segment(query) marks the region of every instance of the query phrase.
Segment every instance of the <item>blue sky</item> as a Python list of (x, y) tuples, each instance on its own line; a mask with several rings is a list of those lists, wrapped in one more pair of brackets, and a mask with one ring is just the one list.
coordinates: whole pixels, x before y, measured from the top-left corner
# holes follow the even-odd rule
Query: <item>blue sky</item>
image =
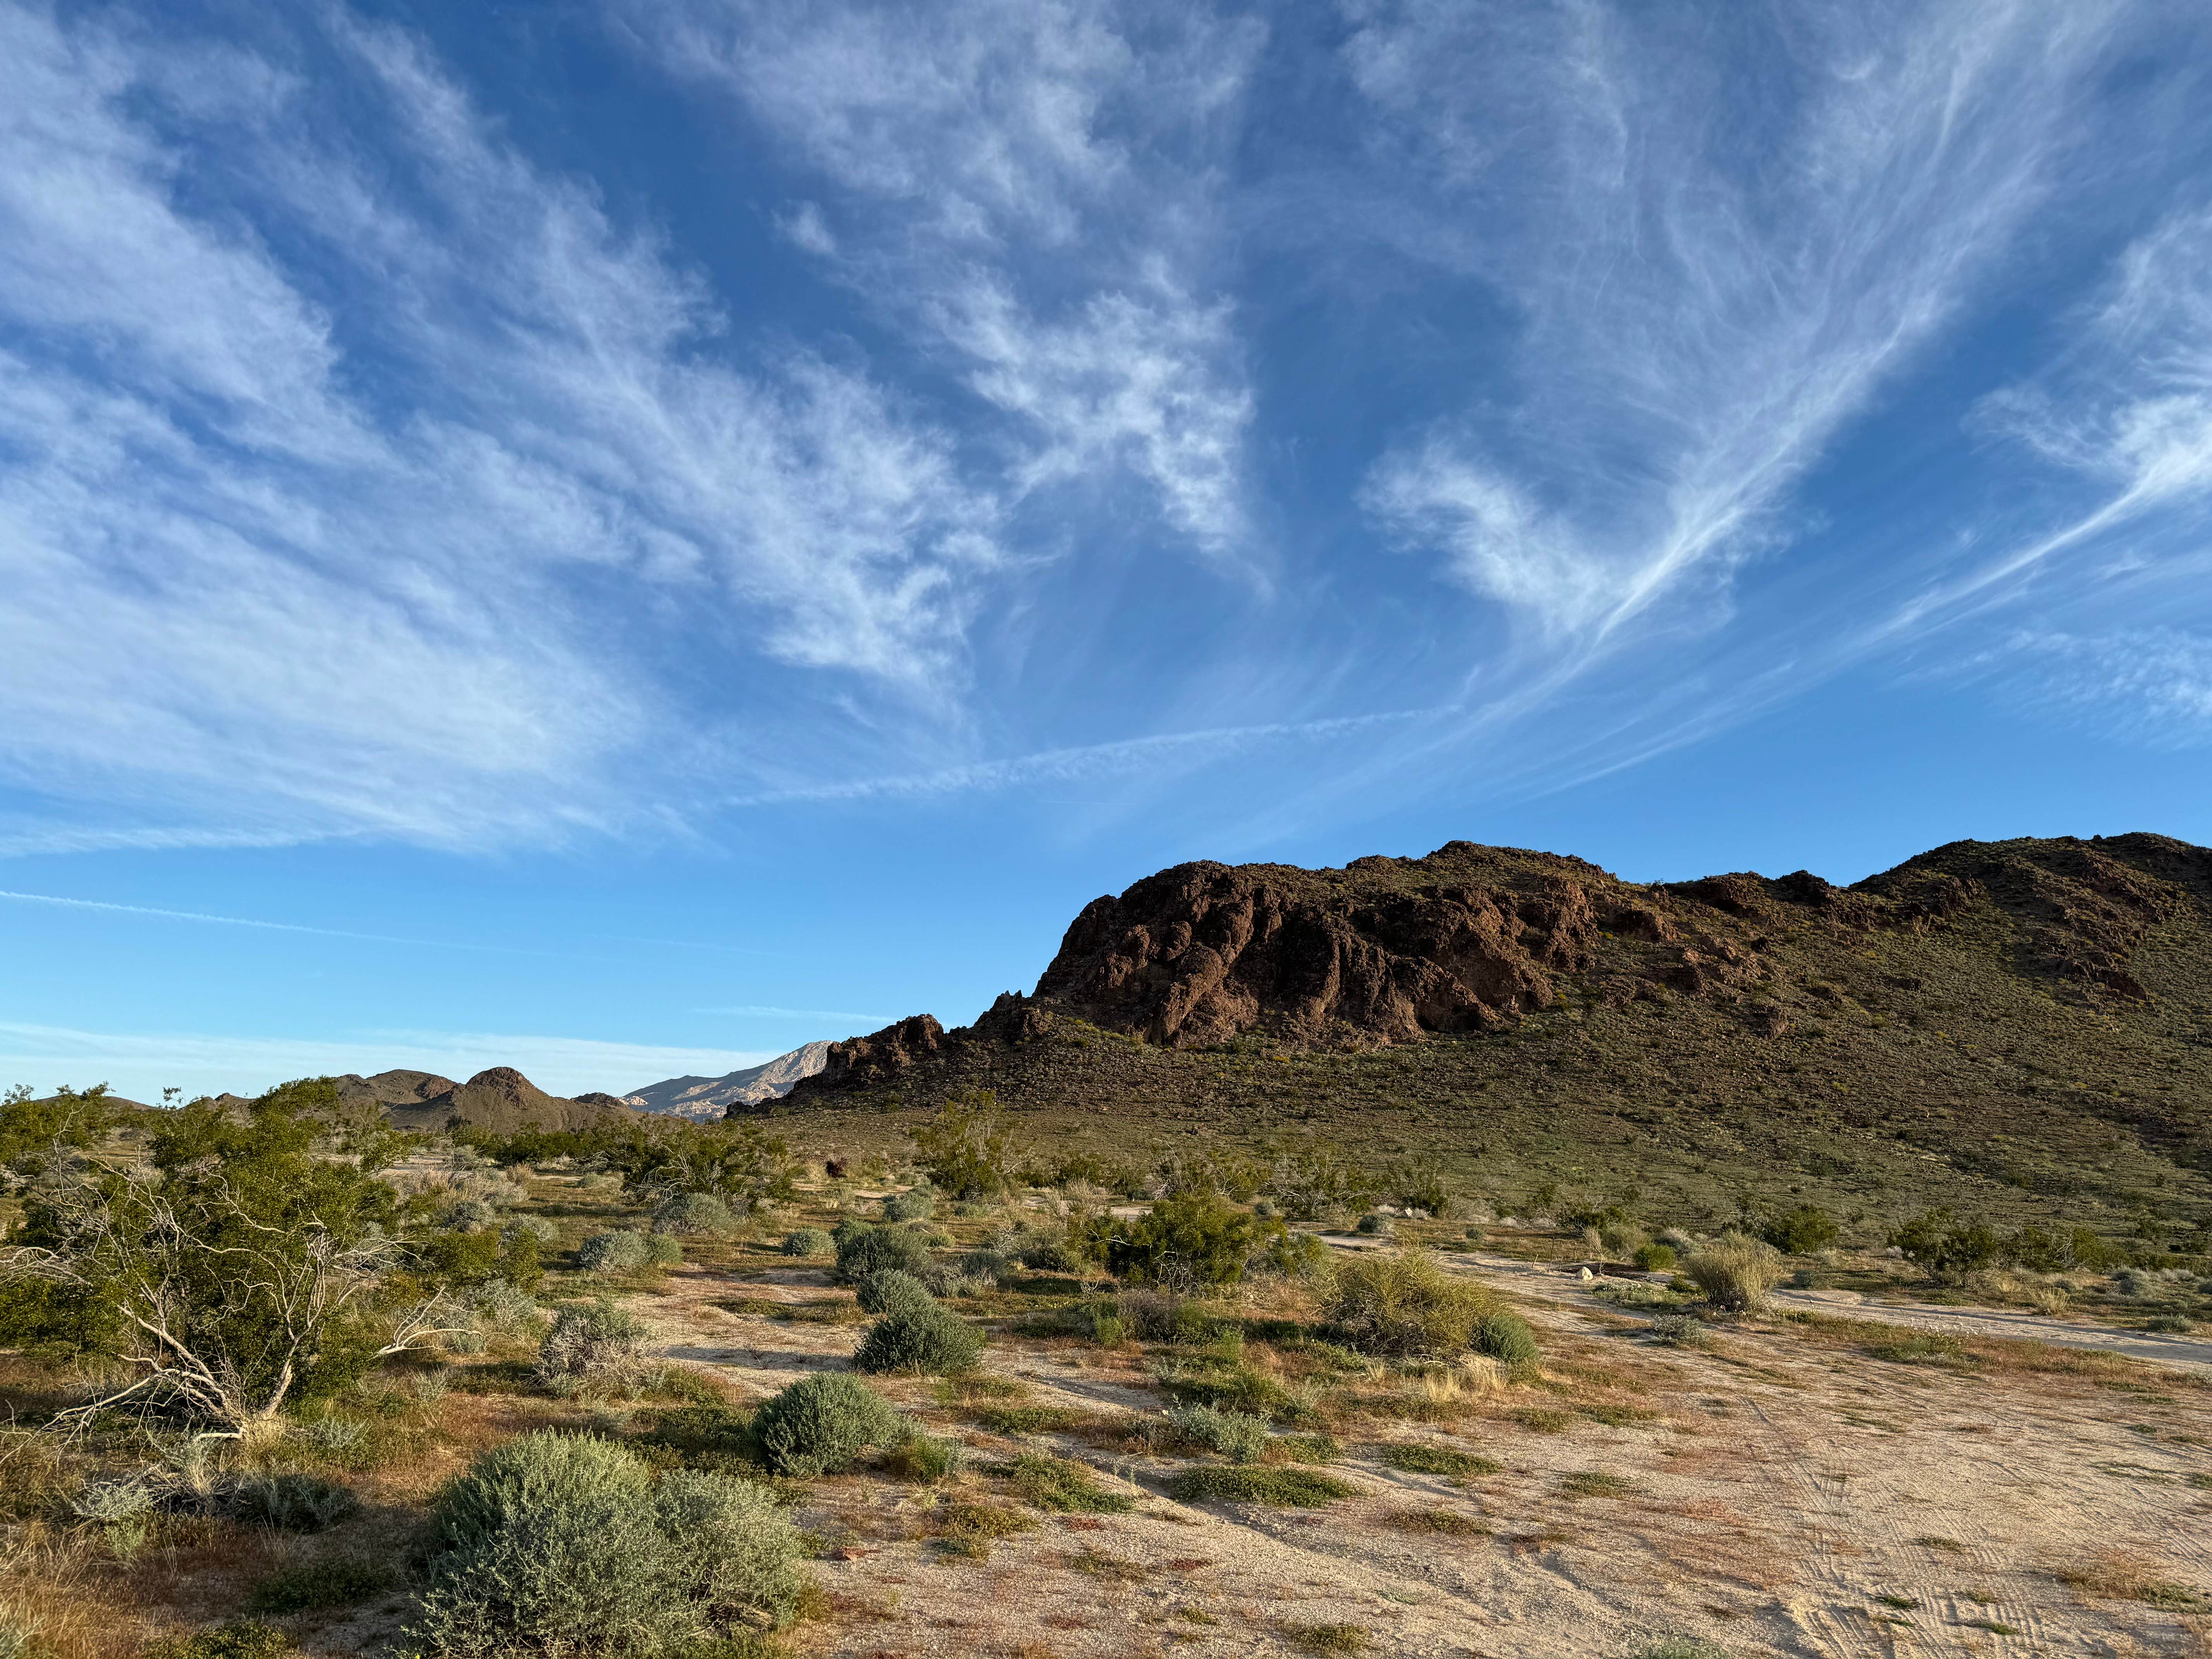
[(2151, 830), (2212, 842), (2212, 21), (2185, 3), (1500, 4), (757, 6), (702, 0), (512, 5), (0, 4), (0, 1081), (243, 1090), (311, 1071), (515, 1064), (564, 1091), (721, 1069), (927, 1007), (952, 1024), (1036, 975), (1083, 902), (1184, 858), (1325, 863), (1467, 838), (1580, 853), (1638, 880), (1805, 866), (1847, 882), (1949, 838)]

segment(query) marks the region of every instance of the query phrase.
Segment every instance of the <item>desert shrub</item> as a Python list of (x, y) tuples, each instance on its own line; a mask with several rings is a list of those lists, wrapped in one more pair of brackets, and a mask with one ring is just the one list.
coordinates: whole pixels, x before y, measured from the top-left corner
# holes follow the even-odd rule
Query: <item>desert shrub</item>
[(1684, 1271), (1714, 1309), (1729, 1311), (1752, 1310), (1764, 1306), (1771, 1290), (1783, 1278), (1782, 1257), (1771, 1245), (1738, 1234), (1726, 1234), (1693, 1253), (1684, 1264)]
[(578, 1261), (582, 1271), (596, 1273), (612, 1273), (635, 1270), (647, 1267), (652, 1255), (647, 1234), (630, 1230), (609, 1230), (587, 1237), (578, 1248)]
[(1376, 1173), (1340, 1149), (1319, 1142), (1277, 1158), (1269, 1174), (1267, 1189), (1280, 1206), (1284, 1215), (1293, 1219), (1318, 1220), (1345, 1212), (1359, 1213), (1369, 1210), (1382, 1195), (1387, 1183)]
[(1266, 1419), (1242, 1412), (1199, 1405), (1171, 1407), (1166, 1413), (1168, 1423), (1177, 1434), (1239, 1464), (1256, 1462), (1270, 1441), (1270, 1427)]
[(492, 1449), (441, 1491), (434, 1501), (431, 1583), (408, 1636), (434, 1652), (468, 1659), (521, 1654), (647, 1655), (693, 1648), (747, 1624), (787, 1622), (799, 1595), (798, 1534), (763, 1488), (731, 1476), (678, 1470), (653, 1489), (649, 1470), (629, 1450), (604, 1441), (538, 1432)]
[(1769, 1218), (1760, 1235), (1771, 1246), (1789, 1255), (1810, 1255), (1835, 1245), (1839, 1228), (1834, 1218), (1819, 1206), (1805, 1205)]
[(1240, 1465), (1206, 1465), (1184, 1470), (1171, 1480), (1168, 1491), (1178, 1502), (1194, 1503), (1217, 1499), (1296, 1507), (1318, 1507), (1351, 1495), (1355, 1488), (1345, 1481), (1308, 1468)]
[(1496, 1310), (1496, 1297), (1485, 1288), (1445, 1273), (1429, 1255), (1416, 1250), (1361, 1257), (1341, 1263), (1322, 1300), (1323, 1314), (1345, 1343), (1366, 1353), (1446, 1358), (1468, 1348), (1484, 1317)]
[(1389, 1180), (1395, 1200), (1401, 1208), (1419, 1211), (1432, 1218), (1447, 1218), (1457, 1207), (1457, 1200), (1439, 1165), (1427, 1159), (1404, 1161), (1390, 1172)]
[(526, 1236), (541, 1245), (550, 1243), (558, 1237), (558, 1229), (550, 1220), (540, 1216), (521, 1216), (508, 1218), (501, 1225), (501, 1241), (510, 1243)]
[(740, 1218), (729, 1202), (715, 1194), (702, 1193), (679, 1193), (670, 1197), (654, 1211), (652, 1225), (654, 1233), (663, 1235), (726, 1237), (737, 1231)]
[(881, 1269), (895, 1269), (920, 1279), (930, 1273), (933, 1263), (927, 1243), (920, 1236), (898, 1229), (869, 1227), (866, 1223), (842, 1223), (836, 1238), (836, 1262), (835, 1275), (841, 1282), (854, 1283)]
[(809, 1259), (831, 1255), (836, 1247), (830, 1233), (820, 1228), (809, 1226), (797, 1229), (787, 1234), (780, 1247), (781, 1253), (790, 1256)]
[(538, 1319), (540, 1310), (532, 1296), (505, 1279), (494, 1279), (477, 1287), (468, 1298), (468, 1307), (474, 1323), (479, 1331), (503, 1333), (522, 1330)]
[(1520, 1316), (1502, 1309), (1492, 1309), (1479, 1321), (1470, 1345), (1476, 1350), (1510, 1367), (1533, 1364), (1540, 1358), (1540, 1348), (1532, 1328)]
[(895, 1268), (884, 1268), (870, 1273), (858, 1283), (856, 1300), (862, 1311), (873, 1316), (915, 1311), (936, 1306), (934, 1299), (921, 1281), (908, 1273)]
[(312, 1610), (354, 1605), (391, 1590), (398, 1582), (390, 1570), (380, 1564), (353, 1558), (337, 1558), (301, 1563), (282, 1569), (256, 1587), (246, 1605), (249, 1613), (282, 1615)]
[(994, 1289), (1009, 1277), (1018, 1265), (1015, 1258), (997, 1250), (976, 1249), (965, 1254), (955, 1265), (954, 1276)]
[(935, 1187), (957, 1200), (989, 1197), (1011, 1188), (1024, 1158), (1003, 1119), (994, 1092), (974, 1089), (949, 1098), (936, 1117), (912, 1132), (921, 1164)]
[(770, 1469), (776, 1474), (805, 1479), (847, 1468), (865, 1449), (893, 1446), (905, 1435), (905, 1419), (887, 1401), (852, 1377), (840, 1373), (822, 1373), (793, 1382), (759, 1407), (753, 1421), (753, 1434)]
[(353, 1516), (360, 1508), (359, 1500), (348, 1486), (313, 1474), (293, 1472), (255, 1475), (240, 1481), (229, 1494), (228, 1507), (236, 1517), (249, 1523), (264, 1525), (282, 1530), (312, 1533), (320, 1531)]
[(1064, 1230), (1040, 1228), (1024, 1221), (1014, 1226), (996, 1231), (983, 1238), (982, 1248), (1034, 1270), (1057, 1273), (1079, 1273), (1084, 1264), (1071, 1247)]
[(185, 1635), (173, 1636), (144, 1648), (142, 1659), (278, 1659), (294, 1650), (292, 1641), (281, 1631), (256, 1620), (240, 1620)]
[(932, 1188), (925, 1185), (888, 1196), (882, 1204), (884, 1220), (894, 1224), (931, 1219), (938, 1195)]
[(1690, 1347), (1702, 1347), (1710, 1340), (1710, 1329), (1704, 1322), (1691, 1316), (1680, 1314), (1658, 1314), (1651, 1318), (1649, 1328), (1654, 1340), (1667, 1346)]
[(804, 1549), (795, 1526), (769, 1490), (756, 1482), (719, 1474), (678, 1470), (664, 1478), (654, 1498), (655, 1520), (681, 1560), (691, 1568), (689, 1589), (710, 1628), (726, 1628), (765, 1618), (777, 1626), (788, 1623), (797, 1610), (804, 1584), (797, 1563)]
[(604, 1298), (561, 1309), (541, 1345), (537, 1368), (538, 1379), (547, 1387), (565, 1388), (593, 1383), (619, 1383), (636, 1374), (652, 1333), (645, 1322), (615, 1304)]
[(945, 1374), (964, 1370), (972, 1366), (983, 1344), (982, 1333), (932, 1300), (924, 1306), (889, 1312), (872, 1327), (852, 1359), (856, 1370), (867, 1373)]
[(1912, 1218), (1892, 1234), (1889, 1242), (1908, 1259), (1938, 1278), (1953, 1279), (1996, 1264), (2004, 1255), (2003, 1243), (1994, 1230), (1983, 1224), (1960, 1224), (1948, 1207), (1937, 1207)]
[(1085, 1465), (1039, 1452), (1019, 1453), (1006, 1472), (1018, 1495), (1038, 1508), (1067, 1513), (1125, 1513), (1133, 1506), (1132, 1499), (1099, 1486)]
[(1362, 1215), (1357, 1223), (1356, 1231), (1358, 1234), (1388, 1238), (1393, 1236), (1395, 1230), (1394, 1221), (1389, 1216), (1376, 1212)]
[(1116, 1276), (1139, 1284), (1162, 1284), (1181, 1288), (1231, 1284), (1242, 1279), (1250, 1259), (1285, 1231), (1282, 1222), (1236, 1209), (1214, 1192), (1189, 1192), (1158, 1200), (1145, 1217), (1109, 1224), (1103, 1237), (1106, 1267)]
[(884, 1468), (896, 1478), (926, 1484), (936, 1484), (959, 1473), (967, 1464), (967, 1448), (957, 1440), (915, 1432), (898, 1443), (885, 1457)]
[(1249, 1259), (1247, 1274), (1270, 1274), (1310, 1283), (1326, 1278), (1334, 1269), (1334, 1255), (1327, 1244), (1312, 1234), (1287, 1231), (1270, 1239)]
[(1626, 1219), (1610, 1221), (1597, 1229), (1599, 1247), (1609, 1257), (1618, 1259), (1632, 1259), (1636, 1251), (1650, 1243), (1649, 1237), (1641, 1227)]
[(1633, 1252), (1632, 1259), (1636, 1267), (1649, 1272), (1668, 1271), (1674, 1268), (1677, 1261), (1676, 1251), (1669, 1245), (1656, 1243), (1646, 1243)]

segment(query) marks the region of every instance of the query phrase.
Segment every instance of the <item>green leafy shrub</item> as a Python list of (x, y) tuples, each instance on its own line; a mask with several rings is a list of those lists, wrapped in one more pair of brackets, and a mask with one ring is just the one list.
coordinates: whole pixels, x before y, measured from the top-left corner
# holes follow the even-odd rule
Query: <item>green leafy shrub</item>
[(786, 1236), (780, 1248), (785, 1255), (810, 1259), (831, 1255), (836, 1247), (830, 1233), (820, 1228), (809, 1226), (793, 1230)]
[(1539, 1344), (1532, 1328), (1521, 1316), (1501, 1309), (1494, 1309), (1480, 1318), (1470, 1344), (1477, 1351), (1512, 1367), (1533, 1364), (1540, 1358)]
[(1171, 1497), (1186, 1503), (1223, 1500), (1294, 1507), (1319, 1507), (1351, 1495), (1355, 1488), (1340, 1480), (1304, 1467), (1269, 1467), (1243, 1465), (1206, 1465), (1188, 1469), (1177, 1474), (1169, 1485)]
[(562, 1308), (541, 1344), (536, 1375), (543, 1385), (558, 1389), (589, 1385), (620, 1385), (634, 1378), (642, 1368), (644, 1351), (651, 1339), (650, 1328), (640, 1319), (612, 1302), (604, 1299)]
[(776, 1474), (805, 1479), (847, 1468), (866, 1449), (894, 1446), (906, 1433), (905, 1419), (888, 1402), (851, 1376), (838, 1373), (822, 1373), (792, 1383), (759, 1407), (753, 1420), (753, 1433), (769, 1468)]
[(1341, 1263), (1322, 1298), (1322, 1312), (1342, 1341), (1363, 1352), (1444, 1358), (1468, 1349), (1486, 1316), (1498, 1311), (1496, 1297), (1482, 1286), (1446, 1273), (1426, 1253), (1411, 1250), (1394, 1254), (1362, 1256)]
[(228, 1507), (239, 1520), (287, 1531), (317, 1533), (350, 1517), (361, 1508), (357, 1497), (345, 1486), (313, 1474), (294, 1472), (252, 1475), (240, 1481), (230, 1492)]
[(853, 1358), (855, 1369), (863, 1372), (939, 1375), (963, 1371), (972, 1366), (983, 1344), (982, 1333), (932, 1300), (925, 1307), (904, 1309), (887, 1314), (872, 1325)]
[(344, 1557), (300, 1563), (281, 1570), (256, 1587), (246, 1603), (249, 1613), (282, 1615), (312, 1610), (354, 1605), (392, 1589), (398, 1582), (391, 1571), (381, 1564)]
[(539, 1432), (495, 1449), (440, 1492), (431, 1508), (437, 1552), (410, 1639), (453, 1659), (489, 1659), (513, 1654), (641, 1656), (692, 1650), (755, 1623), (787, 1623), (800, 1597), (798, 1534), (763, 1487), (726, 1475), (690, 1471), (671, 1473), (654, 1491), (647, 1468), (623, 1447)]
[(1692, 1316), (1680, 1314), (1657, 1314), (1651, 1318), (1649, 1328), (1654, 1340), (1667, 1346), (1697, 1348), (1707, 1346), (1711, 1339), (1710, 1328), (1701, 1321)]
[(1790, 1255), (1811, 1255), (1836, 1244), (1839, 1229), (1834, 1218), (1818, 1206), (1804, 1205), (1769, 1219), (1760, 1236), (1771, 1246)]
[(739, 1218), (728, 1201), (719, 1196), (705, 1193), (679, 1193), (669, 1198), (653, 1212), (653, 1230), (656, 1234), (725, 1237), (738, 1231)]
[(887, 1222), (902, 1223), (931, 1219), (938, 1194), (929, 1186), (921, 1186), (886, 1197), (883, 1204), (884, 1217)]
[(1971, 1272), (1993, 1266), (2004, 1258), (2004, 1243), (1993, 1229), (1981, 1223), (1961, 1224), (1948, 1207), (1937, 1207), (1917, 1216), (1893, 1232), (1888, 1241), (1909, 1259), (1939, 1279), (1956, 1279)]
[(935, 1301), (921, 1280), (908, 1273), (895, 1268), (882, 1268), (870, 1273), (857, 1285), (857, 1304), (865, 1313), (879, 1316), (900, 1312), (915, 1312), (936, 1306)]
[(1684, 1264), (1684, 1271), (1714, 1309), (1727, 1311), (1747, 1311), (1762, 1308), (1784, 1273), (1780, 1254), (1765, 1243), (1736, 1234), (1727, 1234), (1695, 1251)]
[(959, 1201), (988, 1197), (1012, 1188), (1024, 1158), (1004, 1120), (994, 1092), (973, 1089), (950, 1098), (934, 1119), (912, 1132), (922, 1164), (935, 1187)]
[(1670, 1245), (1655, 1243), (1647, 1243), (1634, 1252), (1632, 1259), (1635, 1266), (1646, 1272), (1662, 1272), (1672, 1270), (1677, 1263), (1677, 1254)]
[(1251, 1258), (1285, 1232), (1282, 1222), (1236, 1209), (1212, 1191), (1187, 1193), (1162, 1199), (1143, 1218), (1105, 1224), (1105, 1264), (1115, 1275), (1139, 1284), (1163, 1284), (1186, 1288), (1234, 1283), (1242, 1279)]
[(927, 1242), (916, 1234), (898, 1229), (870, 1227), (866, 1224), (849, 1222), (841, 1224), (836, 1238), (836, 1261), (834, 1276), (842, 1283), (854, 1283), (878, 1271), (892, 1268), (921, 1279), (934, 1265)]
[(1270, 1240), (1250, 1259), (1247, 1272), (1269, 1273), (1302, 1281), (1316, 1281), (1327, 1276), (1334, 1268), (1333, 1253), (1319, 1237), (1309, 1233), (1287, 1231)]
[(1270, 1443), (1270, 1426), (1265, 1419), (1246, 1413), (1201, 1405), (1171, 1407), (1165, 1415), (1174, 1432), (1237, 1463), (1256, 1462)]
[(1362, 1235), (1388, 1238), (1394, 1236), (1395, 1230), (1395, 1222), (1391, 1217), (1377, 1212), (1361, 1215), (1356, 1227), (1356, 1231)]

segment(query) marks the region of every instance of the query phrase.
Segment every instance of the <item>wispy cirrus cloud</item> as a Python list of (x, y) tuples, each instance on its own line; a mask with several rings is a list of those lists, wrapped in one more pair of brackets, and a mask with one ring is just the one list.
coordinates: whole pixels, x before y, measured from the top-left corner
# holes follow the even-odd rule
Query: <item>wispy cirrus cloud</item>
[(967, 388), (1004, 416), (1024, 490), (1084, 485), (1095, 495), (1121, 476), (1147, 485), (1169, 529), (1200, 550), (1249, 559), (1249, 499), (1243, 453), (1255, 406), (1234, 323), (1219, 190), (1236, 114), (1265, 32), (1255, 19), (1072, 0), (1035, 5), (994, 0), (914, 12), (854, 5), (793, 9), (698, 0), (632, 0), (635, 38), (650, 58), (740, 107), (789, 149), (826, 192), (787, 216), (787, 233), (902, 323), (918, 324), (956, 358)]
[(657, 641), (642, 654), (605, 626), (609, 612), (683, 615), (705, 643), (839, 676), (836, 694), (942, 700), (958, 683), (971, 578), (994, 562), (995, 499), (957, 475), (946, 435), (863, 373), (805, 354), (734, 350), (701, 285), (648, 236), (617, 231), (585, 187), (533, 167), (505, 145), (410, 36), (331, 13), (325, 38), (375, 134), (350, 130), (285, 65), (239, 49), (199, 51), (184, 75), (155, 35), (0, 9), (0, 630), (39, 647), (0, 653), (1, 767), (22, 786), (76, 799), (125, 798), (139, 813), (204, 816), (211, 796), (279, 838), (354, 830), (460, 845), (625, 823), (625, 775), (665, 772), (672, 727), (709, 753), (714, 734), (678, 712)]
[[(1687, 27), (1684, 9), (1466, 7), (1413, 0), (1354, 7), (1360, 25), (1345, 50), (1352, 76), (1383, 118), (1375, 142), (1408, 168), (1409, 250), (1499, 283), (1524, 319), (1515, 349), (1515, 398), (1413, 434), (1376, 464), (1364, 499), (1401, 538), (1437, 550), (1449, 577), (1531, 621), (1543, 636), (1598, 643), (1658, 610), (1721, 604), (1732, 571), (1791, 535), (1790, 494), (1832, 442), (1936, 337), (2051, 187), (2124, 7), (1802, 6)], [(1757, 74), (1774, 95), (1755, 101), (1727, 95), (1738, 74)]]

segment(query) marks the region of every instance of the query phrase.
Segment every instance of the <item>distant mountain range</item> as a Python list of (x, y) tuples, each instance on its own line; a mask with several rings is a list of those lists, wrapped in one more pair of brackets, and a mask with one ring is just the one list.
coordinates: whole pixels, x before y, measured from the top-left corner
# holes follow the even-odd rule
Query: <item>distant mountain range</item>
[(831, 1045), (827, 1040), (811, 1042), (757, 1066), (738, 1070), (718, 1078), (682, 1076), (648, 1085), (621, 1098), (620, 1103), (637, 1110), (677, 1115), (695, 1121), (720, 1120), (732, 1104), (754, 1104), (785, 1095), (799, 1080), (823, 1070)]

